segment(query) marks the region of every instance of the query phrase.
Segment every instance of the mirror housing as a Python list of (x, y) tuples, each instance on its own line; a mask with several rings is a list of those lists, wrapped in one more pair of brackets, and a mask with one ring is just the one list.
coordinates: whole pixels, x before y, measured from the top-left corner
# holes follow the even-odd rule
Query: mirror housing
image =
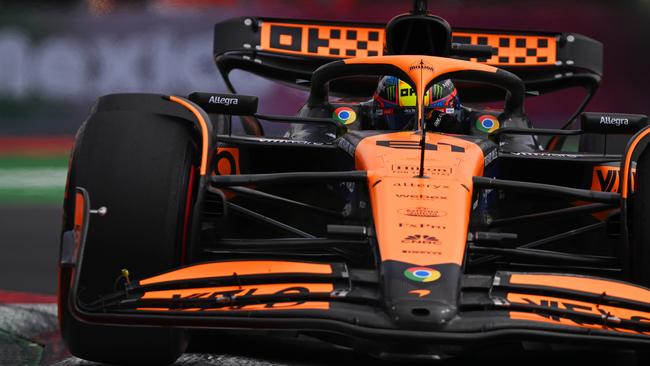
[(257, 113), (258, 105), (258, 97), (245, 95), (235, 94), (211, 93), (195, 92), (187, 96), (190, 100), (198, 105), (206, 112), (210, 114), (237, 115), (253, 115)]
[(585, 112), (580, 115), (581, 130), (586, 133), (611, 134), (633, 134), (637, 132), (648, 125), (648, 118), (646, 115), (614, 113), (594, 112)]

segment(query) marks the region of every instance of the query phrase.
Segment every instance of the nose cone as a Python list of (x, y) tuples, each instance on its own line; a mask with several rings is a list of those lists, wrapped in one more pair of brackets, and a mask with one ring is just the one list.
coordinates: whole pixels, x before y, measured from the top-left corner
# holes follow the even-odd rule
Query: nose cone
[(447, 264), (423, 266), (413, 266), (412, 264), (387, 261), (383, 263), (384, 285), (383, 294), (386, 301), (385, 310), (397, 327), (401, 329), (434, 330), (441, 330), (446, 327), (449, 322), (457, 316), (460, 286), (461, 271), (460, 266), (453, 264)]
[(424, 301), (420, 300), (404, 301), (405, 300), (389, 305), (389, 313), (394, 321), (400, 328), (417, 329), (439, 329), (445, 326), (452, 319), (457, 315), (457, 306), (437, 301)]

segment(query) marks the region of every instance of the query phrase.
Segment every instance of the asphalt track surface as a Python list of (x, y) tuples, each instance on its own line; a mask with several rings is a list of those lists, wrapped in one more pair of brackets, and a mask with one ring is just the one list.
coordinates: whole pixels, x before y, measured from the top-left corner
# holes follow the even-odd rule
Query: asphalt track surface
[[(53, 295), (56, 290), (56, 263), (58, 256), (58, 239), (60, 223), (60, 205), (56, 204), (28, 205), (0, 205), (0, 365), (22, 365), (95, 366), (99, 364), (78, 359), (68, 354), (61, 340), (58, 329)], [(188, 351), (174, 365), (264, 366), (359, 365), (371, 364), (392, 365), (397, 363), (382, 362), (344, 350), (335, 349), (318, 342), (287, 337), (252, 336), (240, 337), (212, 333), (202, 334), (201, 341), (192, 343)], [(472, 354), (469, 358), (443, 363), (447, 365), (464, 365), (481, 366), (494, 364), (523, 366), (540, 365), (548, 366), (563, 365), (624, 365), (637, 364), (637, 357), (633, 353), (584, 350), (572, 351), (542, 348), (531, 354), (510, 353)], [(403, 362), (398, 364), (409, 365), (413, 362)], [(6, 290), (22, 292), (13, 293)]]
[(59, 242), (59, 234), (61, 223), (61, 206), (57, 204), (42, 205), (38, 204), (22, 205), (15, 204), (0, 206), (0, 289), (55, 295), (57, 285), (56, 268), (58, 258)]

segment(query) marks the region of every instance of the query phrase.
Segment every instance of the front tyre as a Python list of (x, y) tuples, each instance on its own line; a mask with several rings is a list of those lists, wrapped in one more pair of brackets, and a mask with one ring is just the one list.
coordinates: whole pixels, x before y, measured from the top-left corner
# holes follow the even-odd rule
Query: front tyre
[(630, 219), (631, 265), (631, 274), (634, 281), (645, 287), (650, 287), (650, 178), (650, 149), (646, 148), (640, 155), (637, 161), (635, 183), (636, 188), (628, 200), (631, 207), (627, 208), (631, 215)]
[[(87, 189), (92, 207), (106, 206), (109, 212), (104, 216), (91, 215), (79, 282), (79, 297), (81, 301), (91, 301), (114, 290), (114, 281), (123, 267), (128, 269), (134, 278), (144, 278), (177, 267), (181, 261), (186, 205), (191, 189), (189, 185), (197, 150), (192, 136), (191, 121), (182, 119), (183, 108), (154, 95), (115, 95), (102, 98), (77, 135), (71, 161), (64, 210), (64, 231), (71, 230), (74, 210), (74, 191), (77, 186)], [(184, 352), (187, 345), (186, 330), (166, 327), (147, 327), (100, 325), (83, 323), (73, 317), (68, 306), (69, 278), (61, 278), (59, 291), (60, 325), (64, 341), (74, 356), (93, 361), (114, 364), (171, 364)]]

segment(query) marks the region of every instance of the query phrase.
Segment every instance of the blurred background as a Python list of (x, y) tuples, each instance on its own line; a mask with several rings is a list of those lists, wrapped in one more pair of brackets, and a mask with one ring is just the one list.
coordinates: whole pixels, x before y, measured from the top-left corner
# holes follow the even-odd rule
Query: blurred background
[[(60, 214), (68, 156), (75, 132), (99, 95), (120, 92), (149, 92), (185, 95), (193, 91), (224, 91), (225, 87), (214, 65), (211, 53), (214, 22), (242, 15), (382, 22), (411, 9), (411, 1), (379, 0), (277, 0), (125, 0), (0, 1), (0, 290), (26, 291), (47, 294), (55, 294)], [(575, 32), (597, 39), (605, 44), (604, 77), (601, 88), (587, 110), (650, 114), (650, 0), (585, 1), (479, 0), (429, 0), (429, 10), (447, 20), (452, 26)], [(260, 96), (260, 110), (269, 113), (295, 113), (305, 94), (242, 73), (233, 77), (240, 91)], [(580, 94), (569, 91), (557, 95), (539, 97), (527, 107), (537, 127), (559, 127), (578, 104)]]

